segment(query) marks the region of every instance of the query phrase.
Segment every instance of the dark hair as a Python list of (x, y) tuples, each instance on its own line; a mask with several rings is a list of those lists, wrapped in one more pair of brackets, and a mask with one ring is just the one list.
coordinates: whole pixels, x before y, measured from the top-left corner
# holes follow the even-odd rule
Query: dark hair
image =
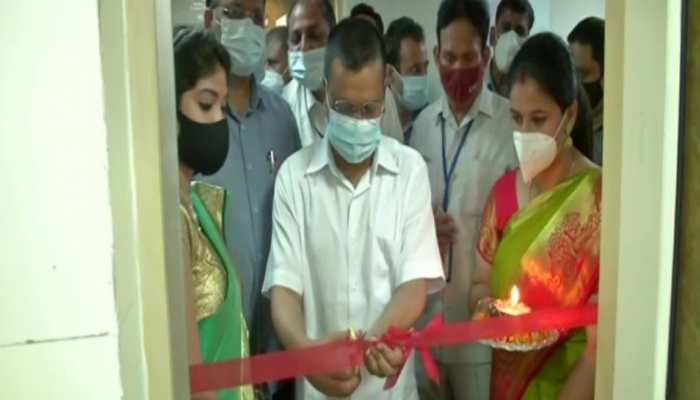
[(402, 17), (390, 23), (385, 36), (385, 50), (387, 63), (391, 64), (398, 69), (400, 62), (400, 54), (401, 44), (404, 39), (411, 39), (420, 43), (425, 42), (425, 36), (423, 28), (415, 21), (408, 17)]
[(334, 60), (339, 59), (346, 68), (354, 72), (358, 72), (371, 63), (375, 61), (380, 61), (383, 67), (386, 63), (383, 39), (376, 29), (372, 29), (372, 23), (363, 19), (355, 18), (347, 18), (342, 21), (331, 31), (326, 49), (324, 77), (330, 82), (332, 66)]
[(365, 3), (360, 3), (353, 7), (350, 14), (351, 18), (353, 18), (361, 15), (370, 17), (375, 21), (376, 27), (383, 36), (384, 32), (384, 26), (382, 18), (371, 6)]
[(605, 22), (603, 19), (595, 17), (588, 17), (577, 24), (568, 36), (567, 40), (570, 44), (576, 42), (591, 45), (594, 60), (599, 64), (601, 71), (601, 75), (603, 75), (604, 69), (605, 26)]
[(277, 27), (272, 29), (267, 33), (266, 38), (267, 43), (273, 42), (277, 42), (281, 44), (284, 52), (286, 52), (288, 47), (288, 29), (285, 25), (280, 27)]
[(443, 0), (438, 11), (437, 24), (437, 36), (438, 46), (441, 45), (440, 33), (444, 29), (457, 20), (464, 18), (468, 20), (481, 37), (482, 48), (485, 48), (487, 41), (490, 25), (490, 16), (488, 6), (481, 0)]
[(529, 1), (527, 0), (501, 0), (497, 7), (496, 14), (496, 20), (497, 22), (504, 11), (509, 10), (515, 13), (520, 14), (528, 14), (528, 23), (529, 29), (532, 29), (535, 19), (534, 11)]
[(213, 73), (220, 65), (227, 74), (231, 67), (230, 57), (227, 51), (212, 33), (204, 29), (197, 29), (186, 26), (179, 26), (174, 29), (174, 56), (177, 105), (179, 103), (183, 93), (193, 88), (200, 79)]
[(592, 122), (590, 112), (590, 105), (582, 86), (567, 44), (557, 35), (548, 32), (535, 35), (527, 40), (517, 54), (510, 69), (509, 76), (510, 82), (516, 82), (523, 77), (534, 79), (542, 90), (552, 97), (562, 111), (571, 106), (574, 102), (578, 101), (578, 115), (571, 134), (574, 146), (590, 159), (592, 155)]
[(329, 0), (293, 0), (290, 5), (289, 10), (287, 16), (289, 25), (292, 13), (296, 6), (302, 3), (314, 3), (320, 7), (323, 16), (329, 25), (331, 29), (336, 25), (336, 19), (335, 12), (333, 6)]
[[(206, 8), (211, 8), (218, 4), (216, 4), (218, 0), (205, 0), (205, 4)], [(267, 0), (263, 0), (263, 5), (265, 6)]]

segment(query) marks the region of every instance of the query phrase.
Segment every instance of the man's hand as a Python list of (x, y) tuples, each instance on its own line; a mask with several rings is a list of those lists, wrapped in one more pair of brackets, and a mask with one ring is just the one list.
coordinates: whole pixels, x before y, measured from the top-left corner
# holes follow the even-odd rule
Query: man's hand
[(370, 374), (383, 378), (392, 376), (398, 373), (402, 366), (403, 362), (403, 351), (399, 348), (391, 349), (383, 343), (379, 343), (370, 347), (365, 354), (365, 365)]
[[(361, 382), (361, 377), (359, 368), (336, 371), (322, 375), (312, 376), (308, 376), (307, 379), (315, 388), (324, 394), (331, 397), (348, 397), (355, 391)], [(342, 332), (334, 333), (330, 335), (322, 342), (327, 343), (347, 338), (349, 334), (348, 330)]]
[(434, 207), (434, 216), (438, 242), (440, 253), (444, 258), (447, 254), (450, 246), (456, 242), (457, 228), (455, 221), (450, 215), (445, 213), (440, 207)]

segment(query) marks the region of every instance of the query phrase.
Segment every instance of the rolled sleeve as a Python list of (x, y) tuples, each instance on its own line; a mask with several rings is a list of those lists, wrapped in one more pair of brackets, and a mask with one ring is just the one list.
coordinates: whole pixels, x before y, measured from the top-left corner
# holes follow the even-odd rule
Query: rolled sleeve
[(293, 204), (293, 199), (290, 195), (290, 188), (289, 179), (285, 177), (288, 165), (283, 165), (276, 184), (273, 206), (272, 229), (271, 245), (265, 277), (262, 289), (263, 295), (269, 296), (273, 287), (278, 286), (287, 288), (303, 296), (303, 272), (300, 254), (301, 235), (298, 223), (300, 217), (295, 215)]
[(427, 168), (422, 159), (417, 159), (416, 163), (420, 165), (414, 172), (410, 180), (405, 201), (406, 218), (403, 228), (403, 237), (397, 281), (399, 286), (410, 281), (420, 279), (426, 279), (428, 284), (428, 294), (433, 293), (442, 289), (445, 285), (442, 265), (437, 242), (437, 238), (431, 204), (431, 196)]

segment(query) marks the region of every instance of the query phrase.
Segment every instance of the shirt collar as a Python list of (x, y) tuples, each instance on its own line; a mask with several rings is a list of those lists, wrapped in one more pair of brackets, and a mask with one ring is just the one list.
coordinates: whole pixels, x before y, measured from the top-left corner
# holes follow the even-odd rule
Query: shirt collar
[[(488, 117), (492, 117), (493, 113), (493, 93), (488, 88), (486, 83), (484, 83), (481, 92), (467, 114), (467, 118), (461, 122), (463, 126), (465, 124), (470, 120), (474, 119), (478, 115), (482, 114)], [(448, 120), (454, 120), (454, 116), (449, 107), (449, 104), (446, 96), (442, 97), (441, 105), (436, 118), (436, 124), (439, 124), (443, 119)]]
[(264, 94), (261, 89), (263, 85), (259, 85), (257, 81), (253, 75), (251, 78), (251, 86), (250, 109), (253, 110), (264, 110)]
[[(374, 173), (380, 167), (393, 174), (399, 174), (399, 167), (391, 149), (393, 144), (388, 141), (393, 139), (382, 138), (379, 145), (375, 153), (371, 169)], [(306, 170), (306, 174), (313, 174), (320, 171), (331, 164), (332, 158), (331, 146), (327, 134), (321, 141), (313, 145), (312, 154), (311, 159)]]

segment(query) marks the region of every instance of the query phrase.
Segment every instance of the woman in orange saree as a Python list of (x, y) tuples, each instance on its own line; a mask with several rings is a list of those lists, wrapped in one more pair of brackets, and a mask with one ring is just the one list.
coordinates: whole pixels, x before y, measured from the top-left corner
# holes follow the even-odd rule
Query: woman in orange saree
[[(513, 85), (511, 91), (512, 114), (515, 127), (514, 142), (520, 163), (519, 170), (508, 172), (495, 184), (484, 214), (471, 295), (473, 309), (479, 309), (493, 298), (507, 298), (512, 286), (518, 286), (523, 302), (533, 310), (579, 306), (595, 300), (599, 266), (600, 206), (600, 171), (583, 153), (590, 154), (590, 120), (587, 101), (583, 93), (566, 44), (554, 34), (546, 33), (533, 36), (525, 43), (513, 62), (510, 74)], [(558, 342), (539, 351), (521, 352), (493, 350), (491, 400), (524, 399), (533, 400), (556, 399), (592, 399), (595, 367), (595, 344), (594, 329), (561, 332)]]

